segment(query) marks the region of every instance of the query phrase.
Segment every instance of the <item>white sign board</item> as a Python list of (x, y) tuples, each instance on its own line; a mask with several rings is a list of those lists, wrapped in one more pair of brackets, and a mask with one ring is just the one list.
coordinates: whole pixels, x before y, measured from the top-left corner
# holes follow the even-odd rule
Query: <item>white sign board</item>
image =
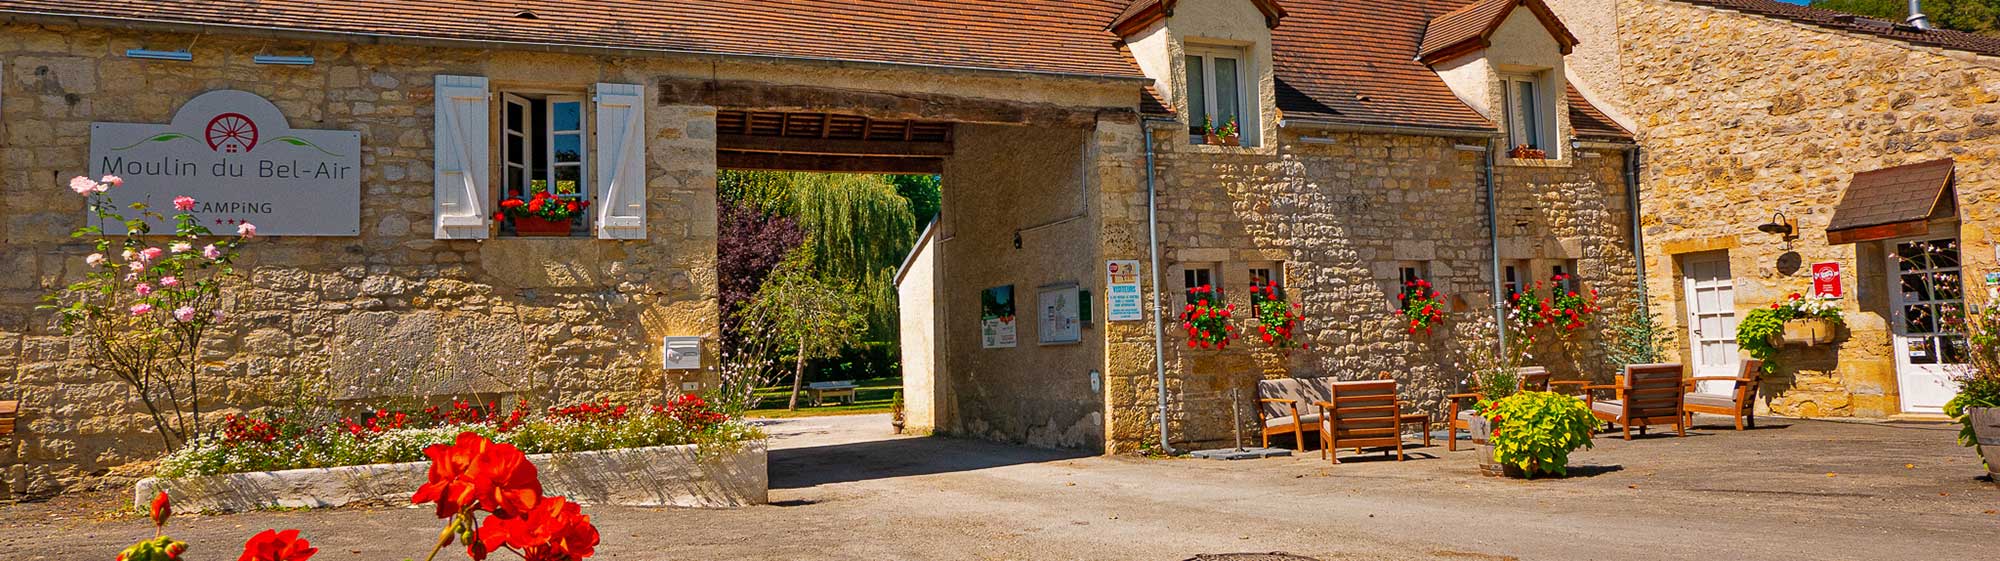
[(1073, 286), (1045, 287), (1039, 292), (1037, 310), (1038, 322), (1038, 340), (1042, 345), (1076, 343), (1081, 341), (1081, 296), (1079, 287)]
[(1106, 292), (1107, 304), (1106, 321), (1135, 321), (1143, 319), (1139, 274), (1139, 260), (1113, 260), (1107, 262), (1107, 285)]
[[(217, 234), (234, 234), (237, 224), (248, 222), (257, 225), (259, 235), (350, 236), (359, 235), (360, 137), (353, 131), (292, 129), (276, 106), (257, 94), (230, 89), (204, 93), (183, 104), (169, 124), (92, 123), (90, 145), (90, 176), (118, 175), (125, 183), (107, 193), (121, 209), (132, 203), (144, 203), (168, 219), (151, 223), (154, 232), (172, 232), (173, 198), (186, 195), (198, 202), (193, 212), (199, 222)], [(104, 224), (108, 233), (124, 233), (123, 224)]]

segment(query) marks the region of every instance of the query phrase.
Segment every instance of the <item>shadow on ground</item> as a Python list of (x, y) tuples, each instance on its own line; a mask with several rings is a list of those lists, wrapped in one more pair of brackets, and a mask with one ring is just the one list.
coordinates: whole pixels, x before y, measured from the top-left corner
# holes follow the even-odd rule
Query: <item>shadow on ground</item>
[(798, 489), (828, 484), (971, 471), (1008, 466), (1092, 457), (1091, 453), (1074, 450), (1057, 450), (1007, 446), (942, 437), (926, 437), (856, 442), (771, 450), (770, 455), (770, 486), (774, 489)]

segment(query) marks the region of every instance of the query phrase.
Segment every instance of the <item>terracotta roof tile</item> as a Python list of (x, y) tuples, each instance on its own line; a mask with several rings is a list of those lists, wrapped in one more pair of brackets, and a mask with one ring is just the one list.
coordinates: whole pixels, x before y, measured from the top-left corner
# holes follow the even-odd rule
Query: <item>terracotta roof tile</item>
[(1283, 25), (1273, 31), (1277, 103), (1287, 118), (1350, 124), (1425, 127), (1491, 131), (1495, 125), (1459, 100), (1434, 71), (1415, 58), (1427, 24), (1434, 18), (1468, 5), (1470, 0), (1403, 0), (1395, 2), (1317, 1), (1286, 3), (1288, 14)]
[(1577, 137), (1581, 139), (1627, 141), (1633, 138), (1633, 134), (1603, 113), (1573, 85), (1569, 85), (1566, 92), (1572, 129)]
[(1731, 10), (1792, 21), (1826, 28), (1886, 38), (1923, 46), (1932, 46), (2000, 57), (2000, 38), (1943, 29), (1922, 30), (1896, 22), (1892, 22), (1830, 10), (1785, 3), (1774, 0), (1675, 0), (1683, 3)]
[(1479, 0), (1430, 20), (1418, 51), (1418, 56), (1427, 56), (1470, 40), (1483, 39), (1501, 17), (1513, 9), (1516, 0)]
[(1832, 232), (1927, 219), (1945, 204), (1944, 196), (1953, 179), (1955, 167), (1954, 160), (1948, 158), (1856, 173), (1838, 205), (1827, 230)]
[[(790, 57), (1123, 77), (1144, 76), (1103, 27), (1125, 7), (1123, 0), (541, 0), (0, 0), (0, 13), (12, 12), (445, 39), (679, 51), (727, 55)], [(523, 10), (532, 10), (536, 18), (515, 17)]]

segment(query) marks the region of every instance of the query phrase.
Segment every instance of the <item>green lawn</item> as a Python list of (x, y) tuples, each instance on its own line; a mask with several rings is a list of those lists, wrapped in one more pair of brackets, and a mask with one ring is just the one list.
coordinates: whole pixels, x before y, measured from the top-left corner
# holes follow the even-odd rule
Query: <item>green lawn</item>
[(899, 376), (858, 380), (854, 381), (858, 386), (853, 405), (848, 405), (831, 399), (827, 405), (816, 407), (810, 405), (810, 395), (802, 389), (800, 395), (799, 409), (795, 411), (786, 411), (790, 389), (790, 384), (759, 389), (756, 393), (761, 399), (757, 407), (745, 415), (749, 417), (777, 418), (807, 416), (889, 413), (894, 394), (902, 388)]

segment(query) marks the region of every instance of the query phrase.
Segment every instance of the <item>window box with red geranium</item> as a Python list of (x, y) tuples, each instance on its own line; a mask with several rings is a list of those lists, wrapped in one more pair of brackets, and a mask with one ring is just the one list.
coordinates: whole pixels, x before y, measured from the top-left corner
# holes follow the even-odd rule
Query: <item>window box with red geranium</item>
[(1189, 339), (1188, 346), (1192, 348), (1222, 350), (1236, 337), (1236, 328), (1231, 322), (1234, 306), (1223, 302), (1222, 293), (1209, 285), (1200, 285), (1190, 289), (1190, 297), (1194, 302), (1186, 305), (1180, 318)]
[(1297, 331), (1303, 318), (1301, 306), (1288, 300), (1276, 281), (1263, 285), (1252, 284), (1251, 288), (1253, 295), (1253, 310), (1258, 324), (1257, 329), (1260, 340), (1271, 348), (1288, 351), (1295, 348), (1307, 348), (1308, 344), (1299, 341)]
[(1513, 295), (1511, 321), (1532, 343), (1540, 330), (1553, 330), (1559, 335), (1583, 330), (1591, 317), (1601, 311), (1596, 300), (1598, 293), (1594, 288), (1579, 292), (1575, 277), (1564, 274), (1556, 274), (1547, 282), (1539, 281)]
[(501, 201), (495, 216), (495, 221), (510, 220), (517, 235), (536, 237), (555, 237), (571, 235), (574, 223), (589, 207), (589, 201), (563, 198), (546, 192), (539, 192), (527, 198), (510, 197)]
[(1402, 292), (1398, 295), (1401, 305), (1402, 316), (1408, 322), (1407, 333), (1428, 335), (1444, 321), (1448, 304), (1445, 296), (1434, 289), (1429, 281), (1421, 278), (1404, 281)]

